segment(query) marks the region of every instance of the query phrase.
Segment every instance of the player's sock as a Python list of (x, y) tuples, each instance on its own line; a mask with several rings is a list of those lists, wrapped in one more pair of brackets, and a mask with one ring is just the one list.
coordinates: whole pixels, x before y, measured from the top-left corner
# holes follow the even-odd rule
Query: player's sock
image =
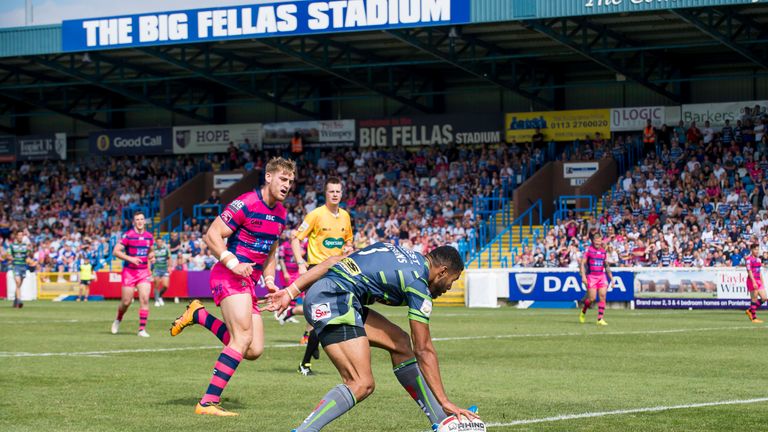
[(284, 315), (283, 320), (286, 320), (294, 316), (293, 308), (291, 307), (289, 307), (285, 312), (285, 317)]
[(599, 301), (598, 304), (598, 312), (597, 321), (602, 320), (604, 315), (606, 303), (605, 301)]
[(309, 334), (309, 338), (306, 347), (304, 356), (301, 365), (306, 364), (311, 362), (311, 358), (314, 352), (318, 349), (319, 345), (319, 339), (316, 333), (313, 329)]
[(356, 400), (354, 395), (347, 385), (341, 384), (333, 388), (323, 397), (321, 401), (315, 409), (295, 431), (298, 432), (317, 432), (332, 421), (353, 408), (356, 404)]
[(755, 319), (756, 317), (756, 312), (759, 306), (759, 303), (754, 301), (753, 300), (750, 304), (750, 314), (752, 315), (752, 319)]
[(584, 300), (584, 304), (582, 308), (582, 313), (586, 313), (589, 308), (591, 307), (592, 303), (592, 301), (588, 298)]
[(221, 394), (243, 358), (242, 354), (231, 348), (225, 347), (222, 351), (215, 365), (212, 378), (205, 394), (199, 403), (202, 405), (209, 402), (219, 403)]
[(212, 332), (224, 345), (228, 345), (230, 338), (230, 334), (226, 325), (226, 324), (211, 314), (204, 308), (200, 308), (193, 314), (193, 321), (198, 324), (203, 326)]
[(434, 424), (442, 422), (447, 416), (442, 409), (425, 380), (420, 370), (417, 360), (414, 358), (398, 365), (392, 370), (400, 383), (428, 417), (430, 424)]
[(139, 331), (144, 330), (146, 326), (149, 314), (149, 309), (140, 309), (139, 312)]
[(126, 311), (119, 308), (118, 307), (116, 319), (118, 321), (122, 321), (125, 312)]

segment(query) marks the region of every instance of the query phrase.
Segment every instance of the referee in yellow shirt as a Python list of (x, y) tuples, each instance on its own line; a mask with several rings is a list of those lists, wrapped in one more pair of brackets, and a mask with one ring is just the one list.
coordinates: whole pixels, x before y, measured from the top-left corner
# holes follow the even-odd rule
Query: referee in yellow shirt
[[(295, 231), (291, 241), (291, 245), (295, 260), (298, 264), (300, 274), (306, 273), (307, 269), (322, 262), (329, 257), (341, 255), (353, 250), (353, 233), (349, 213), (339, 207), (342, 196), (342, 183), (339, 177), (329, 177), (324, 184), (325, 204), (308, 213), (299, 228)], [(313, 329), (310, 333), (303, 359), (298, 369), (299, 373), (306, 376), (312, 374), (310, 359), (316, 352), (315, 359), (319, 356), (319, 341)], [(308, 260), (304, 262), (301, 241), (309, 237), (307, 250)]]

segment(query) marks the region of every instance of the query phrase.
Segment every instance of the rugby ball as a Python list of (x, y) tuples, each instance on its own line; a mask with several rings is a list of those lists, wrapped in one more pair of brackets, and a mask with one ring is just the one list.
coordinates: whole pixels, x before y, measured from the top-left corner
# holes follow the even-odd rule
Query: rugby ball
[(441, 422), (437, 427), (436, 432), (486, 432), (486, 427), (483, 421), (479, 419), (466, 419), (460, 420), (455, 416), (450, 416)]

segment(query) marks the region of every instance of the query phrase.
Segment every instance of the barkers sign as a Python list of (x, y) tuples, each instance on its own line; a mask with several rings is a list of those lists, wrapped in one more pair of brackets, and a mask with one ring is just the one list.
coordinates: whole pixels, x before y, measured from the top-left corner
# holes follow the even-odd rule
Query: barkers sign
[(253, 5), (201, 9), (62, 21), (62, 49), (66, 52), (128, 47), (145, 46), (276, 36), (415, 27), (430, 25), (461, 24), (470, 22), (470, 2), (466, 0), (389, 0), (301, 1), (294, 0)]
[(398, 117), (379, 119), (359, 120), (357, 127), (357, 140), (360, 147), (409, 146), (426, 146), (454, 144), (495, 144), (503, 141), (501, 130), (501, 117), (495, 115), (467, 114), (465, 115), (432, 115), (409, 117)]

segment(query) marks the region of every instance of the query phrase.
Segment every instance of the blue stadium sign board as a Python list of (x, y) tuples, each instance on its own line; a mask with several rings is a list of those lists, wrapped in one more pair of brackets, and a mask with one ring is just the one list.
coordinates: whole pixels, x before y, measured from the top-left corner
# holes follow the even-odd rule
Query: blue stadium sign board
[(443, 25), (468, 23), (470, 19), (469, 0), (355, 0), (349, 1), (294, 1), (166, 12), (64, 21), (62, 25), (63, 51), (67, 52), (173, 44), (279, 36), (288, 36)]

